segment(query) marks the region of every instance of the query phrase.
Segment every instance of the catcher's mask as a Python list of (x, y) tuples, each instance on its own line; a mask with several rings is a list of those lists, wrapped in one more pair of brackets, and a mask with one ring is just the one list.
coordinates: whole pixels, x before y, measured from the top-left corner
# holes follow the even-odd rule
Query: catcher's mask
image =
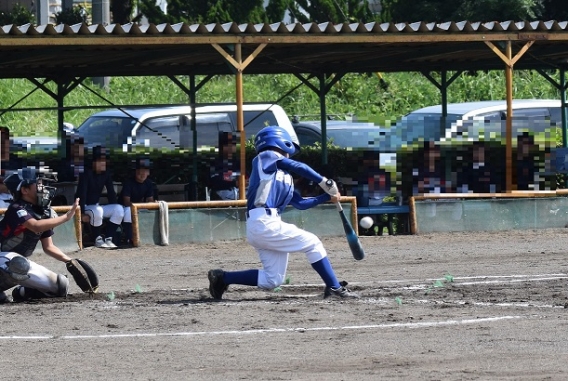
[(43, 173), (38, 171), (33, 167), (26, 167), (8, 176), (5, 180), (5, 184), (16, 199), (21, 199), (21, 187), (28, 187), (33, 184), (36, 184), (37, 190), (37, 200), (36, 204), (43, 208), (50, 207), (51, 201), (55, 194), (57, 189), (54, 187), (47, 185), (50, 181), (57, 181), (48, 173)]

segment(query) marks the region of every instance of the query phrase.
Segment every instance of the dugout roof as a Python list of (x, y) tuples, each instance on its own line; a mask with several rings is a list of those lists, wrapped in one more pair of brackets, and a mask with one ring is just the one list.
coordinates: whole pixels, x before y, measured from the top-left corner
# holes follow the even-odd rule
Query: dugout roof
[[(430, 23), (420, 22), (408, 24), (383, 23), (307, 24), (205, 24), (117, 25), (9, 25), (0, 27), (0, 78), (54, 78), (101, 76), (138, 76), (234, 74), (236, 67), (246, 74), (370, 72), (488, 70), (502, 70), (505, 66), (503, 58), (507, 41), (511, 43), (511, 58), (522, 52), (514, 63), (516, 69), (546, 69), (564, 67), (568, 59), (568, 21), (500, 22), (476, 23), (464, 21), (460, 22)], [(242, 50), (242, 61), (232, 53), (238, 44)]]

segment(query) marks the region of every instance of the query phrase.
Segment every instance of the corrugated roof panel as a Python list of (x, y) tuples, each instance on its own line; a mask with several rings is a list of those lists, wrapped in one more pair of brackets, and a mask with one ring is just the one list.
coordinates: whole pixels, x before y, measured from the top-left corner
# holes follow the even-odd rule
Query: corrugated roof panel
[(452, 23), (450, 22), (445, 22), (437, 24), (437, 29), (438, 27), (439, 31), (449, 31), (450, 28)]
[(221, 29), (224, 33), (228, 33), (239, 34), (240, 32), (240, 30), (236, 24), (232, 22), (228, 22), (230, 23), (218, 24), (217, 24)]
[(23, 35), (23, 34), (19, 27), (12, 25), (9, 31), (9, 34), (12, 35), (17, 35), (15, 36)]
[(150, 24), (135, 24), (136, 27), (131, 28), (131, 33), (133, 33), (133, 32), (137, 35), (147, 34), (147, 33), (150, 28)]
[(160, 32), (155, 24), (150, 24), (149, 23), (148, 28), (145, 33), (148, 34), (154, 35), (158, 35), (162, 33)]
[(520, 29), (517, 24), (517, 23), (513, 22), (515, 21), (510, 21), (508, 27), (505, 29), (508, 31), (519, 31), (523, 29), (521, 28), (524, 27), (524, 23), (523, 26), (522, 24)]
[(187, 34), (207, 34), (209, 30), (208, 29), (205, 24), (192, 24), (189, 28), (187, 24), (183, 23), (182, 26), (180, 33)]
[(1, 26), (0, 35), (35, 36), (44, 34), (75, 35), (103, 35), (107, 34), (116, 35), (122, 35), (199, 34), (240, 34), (245, 33), (254, 35), (259, 34), (299, 34), (392, 33), (437, 33), (441, 32), (460, 33), (472, 33), (532, 31), (555, 32), (566, 31), (568, 21), (558, 22), (554, 20), (547, 21), (515, 22), (510, 20), (499, 22), (493, 21), (481, 23), (465, 21), (455, 22), (429, 23), (421, 21), (410, 23), (349, 23), (333, 24), (328, 22), (320, 23), (298, 23), (286, 24), (281, 22), (270, 24), (230, 23), (192, 24), (180, 23), (172, 24), (164, 23), (159, 25), (130, 23), (126, 24), (94, 25), (76, 24), (71, 26), (62, 24), (57, 25), (47, 24), (34, 27), (30, 24), (20, 26), (12, 25)]
[(549, 22), (551, 23), (548, 29), (552, 31), (563, 31), (566, 27), (566, 22), (558, 22), (553, 20)]

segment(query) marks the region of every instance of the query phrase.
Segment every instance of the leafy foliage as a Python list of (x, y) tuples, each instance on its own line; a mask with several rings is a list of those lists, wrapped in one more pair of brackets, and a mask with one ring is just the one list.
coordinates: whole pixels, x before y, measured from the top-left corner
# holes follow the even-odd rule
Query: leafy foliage
[(120, 24), (126, 24), (132, 21), (133, 0), (111, 0), (110, 7), (110, 11), (112, 12), (113, 22)]
[[(382, 75), (389, 85), (386, 91), (381, 85), (380, 79), (374, 74), (348, 74), (331, 89), (326, 98), (327, 115), (354, 115), (356, 119), (388, 126), (405, 114), (417, 108), (441, 103), (439, 90), (420, 73), (388, 73)], [(243, 82), (244, 101), (249, 102), (278, 102), (291, 117), (295, 115), (304, 120), (319, 119), (320, 112), (318, 95), (305, 86), (301, 86), (282, 99), (282, 96), (301, 83), (295, 76), (282, 74), (278, 75), (246, 75)], [(166, 77), (113, 77), (110, 84), (111, 94), (103, 94), (117, 105), (134, 104), (188, 104), (187, 95)], [(448, 89), (448, 102), (454, 102), (499, 99), (505, 99), (505, 81), (503, 72), (462, 73)], [(36, 135), (56, 135), (58, 114), (54, 111), (8, 112), (0, 116), (0, 125), (6, 125), (17, 135), (23, 136)], [(559, 99), (559, 93), (548, 81), (535, 71), (515, 71), (513, 78), (514, 98), (542, 98)], [(197, 93), (197, 102), (205, 103), (235, 102), (235, 80), (233, 76), (217, 76), (205, 84)], [(2, 79), (0, 83), (0, 103), (8, 108), (36, 88), (32, 83), (24, 79)], [(66, 97), (65, 106), (82, 106), (105, 105), (103, 101), (87, 88), (97, 89), (87, 80)], [(35, 91), (20, 103), (16, 108), (35, 107), (56, 107), (55, 101), (41, 91)], [(65, 121), (77, 125), (97, 110), (76, 109), (65, 112)], [(45, 86), (55, 92), (57, 87), (50, 81)], [(181, 83), (188, 83), (188, 78), (179, 76)], [(551, 73), (552, 78), (559, 80), (559, 73)], [(198, 76), (197, 83), (202, 78)]]
[(34, 14), (24, 6), (18, 3), (16, 3), (10, 13), (0, 12), (0, 25), (5, 25), (16, 24), (14, 25), (34, 24), (36, 19)]
[[(423, 0), (418, 2), (414, 0), (385, 0), (383, 4), (383, 20), (397, 22), (410, 22), (423, 21), (428, 22), (461, 21), (466, 20), (474, 22), (478, 21), (485, 22), (489, 21), (518, 20), (535, 20), (541, 17), (546, 5), (540, 0), (461, 0), (457, 1), (437, 0)], [(548, 0), (550, 7), (558, 6), (559, 0)]]
[[(241, 0), (237, 2), (229, 0), (214, 0), (210, 1), (196, 0), (168, 0), (167, 15), (163, 14), (159, 8), (155, 5), (155, 0), (141, 0), (139, 5), (141, 13), (145, 15), (150, 22), (157, 24), (165, 22), (174, 23), (182, 22), (191, 23), (224, 23), (228, 22), (245, 23), (249, 22), (254, 23), (260, 23), (265, 22), (265, 13), (262, 0)], [(282, 6), (273, 5), (274, 12)], [(281, 4), (282, 0), (276, 1)]]
[(75, 7), (65, 9), (55, 14), (56, 24), (63, 24), (72, 25), (82, 23), (87, 23), (88, 12), (84, 7), (80, 6), (73, 6)]

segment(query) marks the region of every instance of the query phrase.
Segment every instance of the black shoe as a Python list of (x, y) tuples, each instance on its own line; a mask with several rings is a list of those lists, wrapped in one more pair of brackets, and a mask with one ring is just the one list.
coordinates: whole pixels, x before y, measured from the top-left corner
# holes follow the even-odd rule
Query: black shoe
[(210, 283), (209, 288), (210, 293), (213, 298), (217, 300), (221, 300), (224, 292), (228, 289), (228, 285), (226, 285), (223, 279), (224, 271), (220, 269), (215, 269), (208, 272), (208, 278)]
[(0, 304), (9, 303), (10, 301), (8, 297), (4, 292), (0, 292)]
[(12, 292), (12, 298), (15, 303), (29, 301), (29, 300), (46, 298), (47, 296), (42, 292), (35, 289), (30, 288), (26, 288), (22, 286), (17, 286)]
[(341, 299), (356, 299), (361, 297), (356, 293), (346, 288), (346, 287), (348, 283), (344, 281), (340, 282), (340, 288), (335, 289), (327, 286), (324, 292), (324, 299), (331, 297), (333, 297)]

